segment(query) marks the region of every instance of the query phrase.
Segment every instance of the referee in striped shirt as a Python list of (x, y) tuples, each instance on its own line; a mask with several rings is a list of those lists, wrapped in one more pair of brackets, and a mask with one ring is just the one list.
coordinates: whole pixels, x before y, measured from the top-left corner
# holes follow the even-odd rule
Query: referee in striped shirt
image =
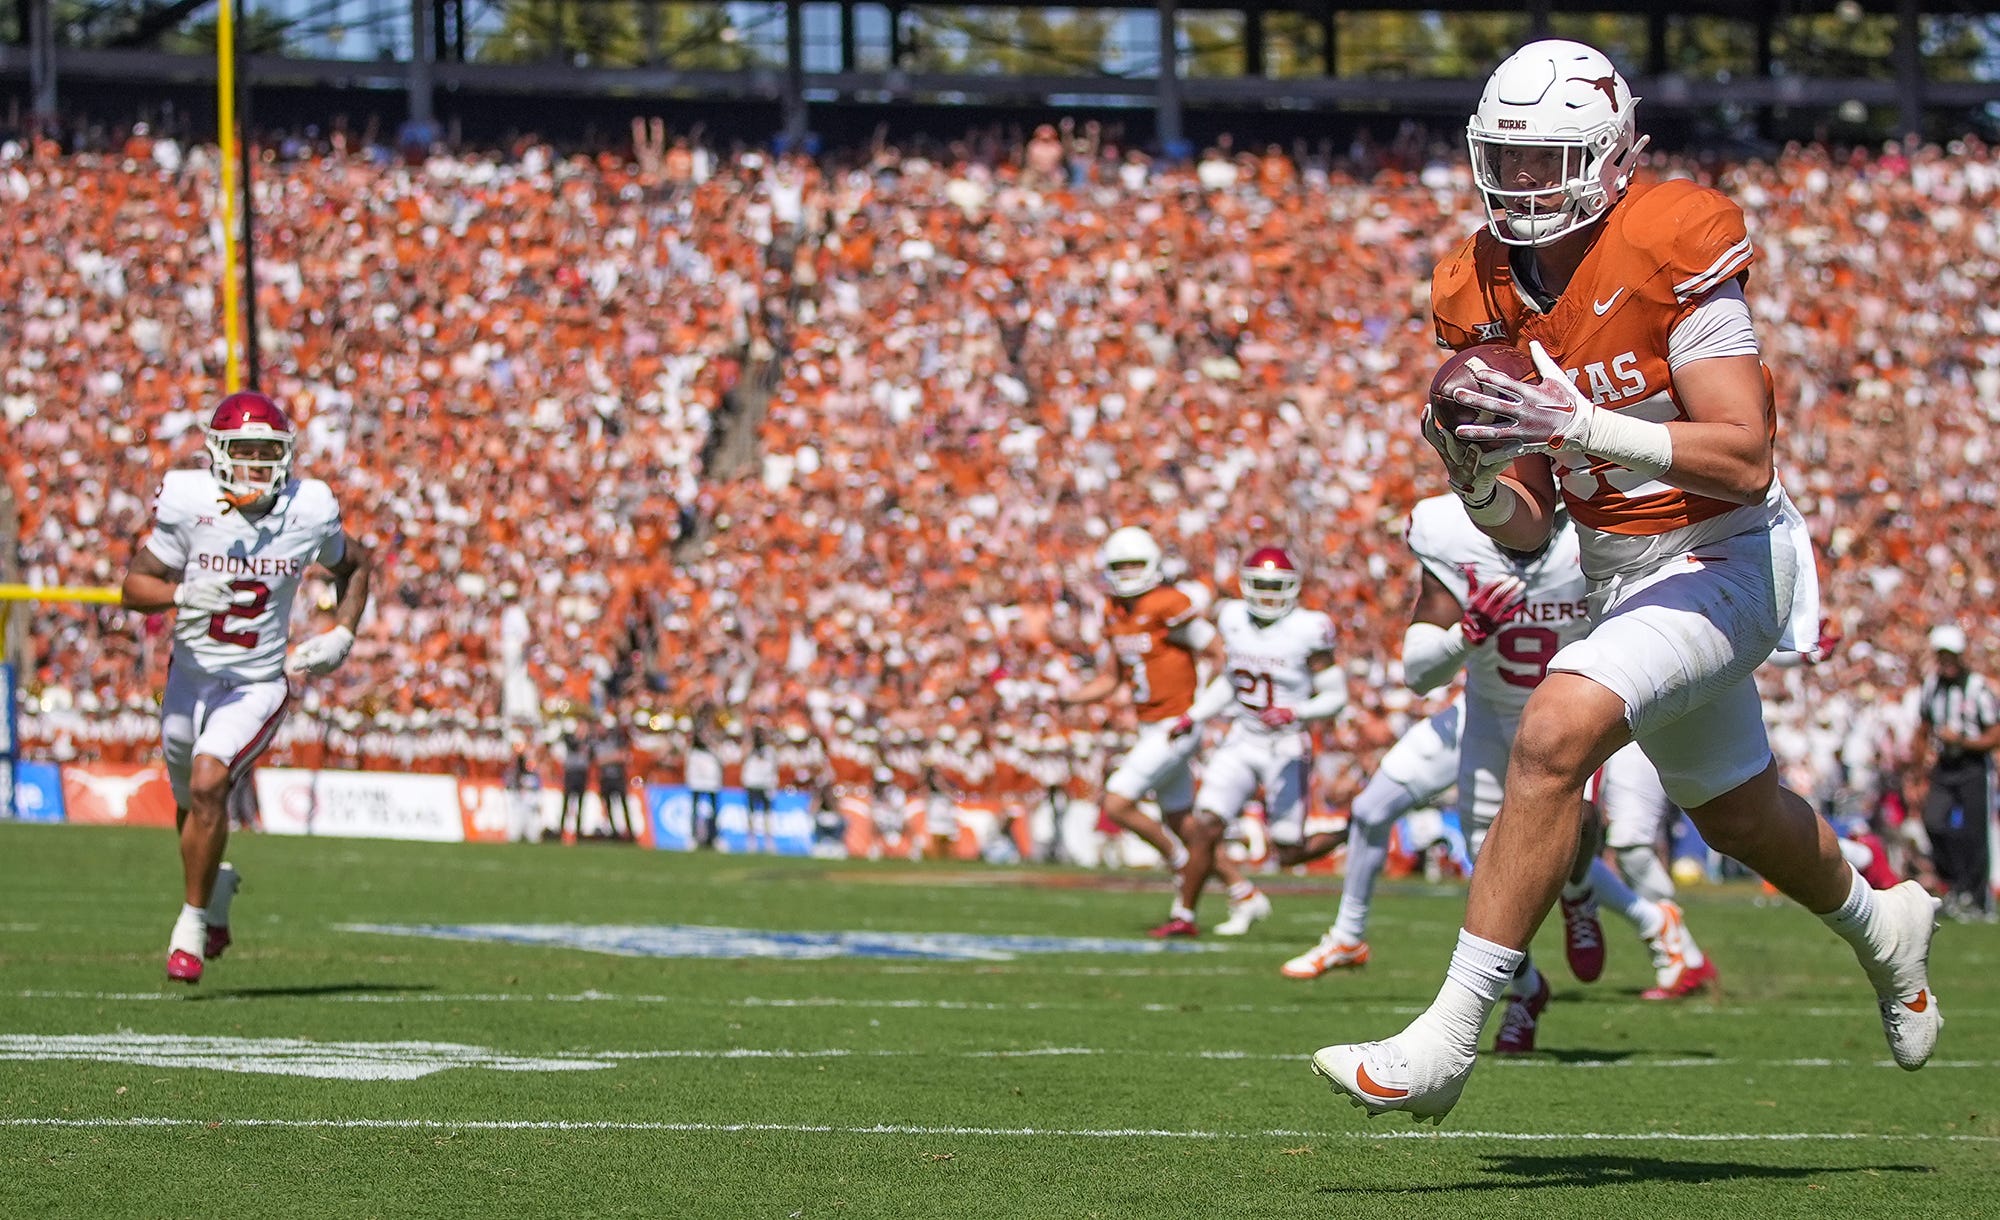
[(1971, 672), (1965, 661), (1966, 635), (1956, 624), (1936, 626), (1928, 635), (1935, 666), (1921, 688), (1921, 713), (1932, 752), (1928, 794), (1924, 806), (1924, 827), (1932, 843), (1933, 862), (1947, 890), (1947, 911), (1961, 918), (1992, 918), (1993, 898), (1989, 867), (1988, 825), (1991, 819), (1990, 754), (2000, 743), (2000, 699), (1983, 676)]

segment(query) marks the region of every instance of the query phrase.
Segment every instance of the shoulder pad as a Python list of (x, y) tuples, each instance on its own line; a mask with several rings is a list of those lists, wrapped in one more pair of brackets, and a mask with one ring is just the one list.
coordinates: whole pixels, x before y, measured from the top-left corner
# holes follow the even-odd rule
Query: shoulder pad
[(1674, 180), (1650, 187), (1631, 197), (1629, 213), (1622, 218), (1621, 233), (1630, 247), (1660, 271), (1661, 277), (1677, 302), (1695, 301), (1748, 270), (1756, 255), (1741, 207), (1718, 191), (1686, 180)]

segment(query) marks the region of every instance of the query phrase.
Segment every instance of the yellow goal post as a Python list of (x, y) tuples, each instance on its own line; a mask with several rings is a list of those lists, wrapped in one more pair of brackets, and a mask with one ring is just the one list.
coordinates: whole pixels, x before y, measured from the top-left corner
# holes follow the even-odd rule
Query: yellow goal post
[(60, 602), (87, 604), (116, 605), (122, 600), (120, 588), (107, 586), (38, 586), (15, 583), (0, 583), (0, 821), (17, 817), (15, 778), (19, 746), (12, 622), (14, 606), (21, 603)]

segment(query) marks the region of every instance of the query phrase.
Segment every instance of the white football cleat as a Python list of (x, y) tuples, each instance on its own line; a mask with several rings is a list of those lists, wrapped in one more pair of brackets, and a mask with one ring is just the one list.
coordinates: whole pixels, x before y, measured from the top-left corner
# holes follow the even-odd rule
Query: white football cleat
[(1941, 904), (1912, 879), (1875, 894), (1882, 929), (1891, 943), (1881, 963), (1866, 968), (1876, 990), (1884, 1029), (1896, 1063), (1905, 1070), (1914, 1071), (1922, 1067), (1934, 1051), (1942, 1021), (1938, 997), (1928, 986), (1928, 953)]
[(1283, 977), (1305, 980), (1314, 979), (1331, 970), (1357, 968), (1368, 963), (1370, 951), (1366, 941), (1350, 941), (1330, 929), (1314, 947), (1284, 963), (1281, 967)]
[(1254, 891), (1250, 897), (1239, 902), (1230, 902), (1230, 914), (1225, 921), (1214, 928), (1214, 934), (1221, 936), (1240, 936), (1246, 934), (1256, 922), (1269, 916), (1272, 912), (1271, 901), (1260, 891)]
[(1323, 1077), (1353, 1105), (1372, 1117), (1392, 1111), (1408, 1112), (1418, 1121), (1439, 1124), (1456, 1104), (1475, 1065), (1476, 1055), (1450, 1046), (1441, 1034), (1415, 1023), (1400, 1034), (1386, 1041), (1328, 1046), (1313, 1054), (1312, 1071)]

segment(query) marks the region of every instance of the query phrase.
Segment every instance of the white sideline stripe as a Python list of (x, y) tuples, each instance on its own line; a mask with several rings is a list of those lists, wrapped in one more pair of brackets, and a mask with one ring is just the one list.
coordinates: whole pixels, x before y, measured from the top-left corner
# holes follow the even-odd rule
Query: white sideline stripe
[(865, 1126), (744, 1122), (736, 1123), (575, 1120), (298, 1119), (233, 1118), (209, 1119), (154, 1116), (122, 1116), (91, 1118), (0, 1117), (0, 1126), (58, 1128), (237, 1128), (468, 1131), (600, 1131), (694, 1133), (780, 1132), (818, 1134), (1077, 1138), (1165, 1138), (1199, 1140), (1247, 1140), (1265, 1138), (1307, 1138), (1373, 1142), (1391, 1140), (1457, 1140), (1547, 1143), (1726, 1143), (1767, 1142), (2000, 1143), (2000, 1136), (1910, 1133), (1803, 1132), (1717, 1133), (1665, 1132), (1590, 1132), (1570, 1133), (1455, 1130), (1430, 1132), (1414, 1130), (1333, 1132), (1278, 1129), (1253, 1132), (1128, 1128), (1007, 1128), (943, 1125), (876, 1124)]
[[(1197, 1002), (1137, 1004), (1066, 1002), (987, 1002), (922, 999), (866, 999), (822, 996), (781, 998), (751, 996), (727, 999), (685, 995), (620, 994), (592, 991), (577, 993), (364, 993), (299, 997), (314, 1003), (397, 1004), (546, 1003), (610, 1003), (708, 1005), (747, 1008), (846, 1008), (963, 1011), (1123, 1010), (1155, 1013), (1216, 1012), (1291, 1014), (1322, 1009), (1303, 1005), (1214, 1005)], [(202, 1003), (270, 1001), (271, 996), (176, 992), (117, 992), (29, 989), (10, 993), (14, 998), (120, 1002)], [(1679, 1015), (1710, 1017), (1788, 1017), (1849, 1018), (1874, 1015), (1867, 1001), (1858, 999), (1853, 1006), (1812, 1006), (1794, 1010), (1715, 1006), (1697, 1001), (1669, 1007)], [(1342, 1003), (1345, 1011), (1386, 1012), (1395, 1015), (1415, 1015), (1428, 1010), (1423, 1006), (1356, 998)], [(1664, 1011), (1660, 1002), (1633, 1000), (1593, 1004), (1593, 1011), (1631, 1010)], [(2000, 1009), (1983, 1010), (1952, 1007), (1951, 1016), (1963, 1019), (2000, 1017)]]
[[(1188, 1051), (1130, 1047), (1058, 1046), (929, 1051), (899, 1048), (836, 1048), (684, 1047), (625, 1050), (560, 1049), (523, 1059), (483, 1048), (428, 1042), (316, 1042), (306, 1039), (223, 1038), (123, 1032), (118, 1035), (0, 1035), (0, 1060), (52, 1061), (58, 1059), (145, 1063), (144, 1052), (198, 1054), (215, 1062), (161, 1062), (159, 1066), (218, 1066), (246, 1056), (296, 1063), (344, 1062), (389, 1056), (409, 1071), (420, 1065), (401, 1063), (401, 1059), (445, 1054), (472, 1066), (502, 1065), (506, 1070), (560, 1070), (609, 1066), (612, 1061), (727, 1060), (755, 1059), (792, 1060), (857, 1058), (994, 1059), (1143, 1056), (1148, 1058), (1226, 1062), (1305, 1063), (1310, 1054), (1218, 1049)], [(1581, 1060), (1508, 1058), (1494, 1058), (1495, 1068), (1666, 1069), (1729, 1067), (1778, 1068), (1896, 1068), (1894, 1061), (1811, 1058), (1763, 1060), (1700, 1057)], [(2000, 1060), (1932, 1060), (1930, 1069), (2000, 1069)]]
[[(1307, 1063), (1309, 1052), (1279, 1053), (1236, 1050), (1166, 1051), (1144, 1048), (1045, 1047), (1038, 1048), (929, 1051), (902, 1049), (778, 1049), (737, 1047), (712, 1049), (680, 1048), (627, 1051), (570, 1050), (550, 1053), (594, 1060), (754, 1059), (895, 1058), (997, 1059), (1118, 1056), (1143, 1056), (1150, 1059)], [(1893, 1059), (1867, 1060), (1812, 1058), (1758, 1060), (1696, 1057), (1666, 1059), (1564, 1060), (1494, 1057), (1491, 1061), (1497, 1068), (1666, 1069), (1729, 1067), (1736, 1068), (1898, 1068)], [(2000, 1060), (1931, 1060), (1926, 1069), (2000, 1069)]]

